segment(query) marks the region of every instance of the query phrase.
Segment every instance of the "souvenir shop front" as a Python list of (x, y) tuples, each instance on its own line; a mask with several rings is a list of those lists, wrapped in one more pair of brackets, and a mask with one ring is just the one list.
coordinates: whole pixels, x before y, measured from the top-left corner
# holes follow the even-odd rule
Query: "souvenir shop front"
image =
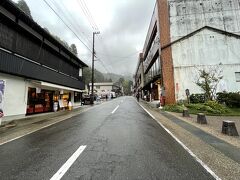
[(27, 110), (27, 114), (33, 114), (38, 113), (49, 112), (53, 111), (53, 97), (55, 92), (43, 89), (37, 88), (33, 88), (29, 87), (28, 90), (28, 95)]
[(54, 112), (61, 110), (67, 110), (71, 108), (72, 106), (80, 104), (80, 100), (78, 97), (81, 92), (80, 90), (75, 89), (47, 83), (39, 82), (41, 83), (31, 83), (29, 87), (28, 86), (27, 105), (26, 115), (30, 115), (39, 113)]

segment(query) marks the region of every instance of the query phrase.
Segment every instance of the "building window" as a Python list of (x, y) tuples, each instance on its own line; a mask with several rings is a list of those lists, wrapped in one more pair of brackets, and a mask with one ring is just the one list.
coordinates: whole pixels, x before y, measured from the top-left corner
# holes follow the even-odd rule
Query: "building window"
[(240, 82), (240, 72), (235, 72), (236, 82)]
[(79, 68), (79, 77), (82, 77), (82, 68)]
[(81, 100), (81, 93), (79, 92), (74, 92), (74, 102), (77, 103), (75, 102), (80, 102)]
[(27, 115), (31, 114), (47, 112), (51, 112), (53, 109), (53, 96), (54, 92), (53, 91), (45, 90), (38, 88), (33, 88), (29, 87), (28, 90), (27, 110)]

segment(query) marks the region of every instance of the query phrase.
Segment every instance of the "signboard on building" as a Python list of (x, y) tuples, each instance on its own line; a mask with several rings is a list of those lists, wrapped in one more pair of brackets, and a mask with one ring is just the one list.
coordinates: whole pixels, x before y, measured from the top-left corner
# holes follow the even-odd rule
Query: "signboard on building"
[(5, 89), (5, 81), (4, 80), (0, 80), (0, 126), (1, 124), (1, 119), (3, 116), (4, 115), (3, 108), (4, 93)]

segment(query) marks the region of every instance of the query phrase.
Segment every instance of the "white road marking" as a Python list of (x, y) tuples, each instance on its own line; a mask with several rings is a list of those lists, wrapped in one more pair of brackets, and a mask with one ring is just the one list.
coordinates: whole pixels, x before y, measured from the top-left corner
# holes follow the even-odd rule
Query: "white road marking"
[(76, 160), (84, 150), (86, 148), (86, 144), (85, 146), (80, 146), (76, 151), (62, 166), (54, 175), (50, 180), (60, 180), (67, 171)]
[(37, 129), (24, 134), (16, 137), (12, 139), (6, 141), (2, 143), (0, 143), (0, 147), (2, 145), (10, 142), (18, 139), (33, 133), (45, 128), (49, 127), (62, 121), (64, 121), (65, 120), (61, 120), (61, 121), (55, 122), (42, 127)]
[(113, 115), (119, 107), (119, 104), (112, 112)]
[[(65, 119), (64, 119), (60, 121), (54, 122), (42, 127), (38, 128), (35, 130), (25, 133), (22, 135), (16, 137), (12, 139), (10, 139), (1, 143), (0, 142), (0, 146), (8, 143), (21, 138), (28, 135), (43, 129), (51, 126), (61, 122), (67, 119), (69, 118), (67, 118)], [(78, 115), (80, 114), (88, 111), (99, 107), (100, 106), (93, 106), (95, 107), (91, 107), (84, 110), (78, 114)], [(102, 103), (105, 104), (112, 102), (110, 101), (106, 102)], [(113, 99), (116, 100), (118, 99)]]
[(222, 179), (218, 177), (204, 162), (200, 159), (182, 142), (169, 130), (160, 122), (147, 110), (140, 104), (139, 105), (156, 121), (168, 134), (169, 134), (185, 149), (196, 161), (202, 165), (205, 170), (209, 173), (217, 180), (221, 180)]
[[(48, 124), (42, 127), (36, 129), (27, 133), (25, 133), (22, 135), (16, 137), (12, 139), (5, 141), (1, 143), (0, 142), (0, 146), (10, 142), (21, 138), (28, 135), (43, 129), (51, 126), (61, 122), (70, 118), (65, 118), (67, 119), (63, 119), (59, 121)], [(98, 107), (99, 106), (94, 106), (96, 107), (91, 107), (87, 109), (84, 110), (78, 114), (77, 115), (81, 114), (88, 111)], [(75, 116), (74, 114), (73, 116)], [(55, 118), (54, 116), (53, 118)]]

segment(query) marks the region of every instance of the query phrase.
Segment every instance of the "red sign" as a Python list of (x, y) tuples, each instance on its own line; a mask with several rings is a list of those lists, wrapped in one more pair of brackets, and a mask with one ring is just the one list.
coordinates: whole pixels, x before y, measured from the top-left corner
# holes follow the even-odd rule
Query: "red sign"
[(176, 83), (176, 92), (179, 93), (179, 83)]
[(4, 115), (1, 111), (0, 113), (0, 117), (1, 119)]

